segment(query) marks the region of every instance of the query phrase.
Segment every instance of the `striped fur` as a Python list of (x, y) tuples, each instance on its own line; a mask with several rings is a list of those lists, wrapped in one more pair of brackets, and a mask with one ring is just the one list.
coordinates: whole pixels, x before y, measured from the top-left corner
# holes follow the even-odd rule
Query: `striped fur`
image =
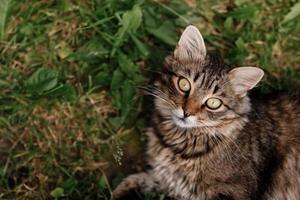
[[(229, 76), (231, 69), (220, 59), (214, 56), (206, 55), (205, 59), (189, 60), (180, 60), (172, 55), (166, 58), (161, 76), (151, 89), (151, 93), (154, 97), (155, 107), (152, 126), (147, 133), (149, 139), (147, 151), (147, 161), (151, 168), (147, 172), (129, 176), (116, 188), (113, 194), (114, 199), (120, 199), (129, 189), (138, 188), (142, 191), (153, 191), (160, 192), (179, 200), (248, 200), (252, 199), (273, 200), (300, 200), (300, 104), (298, 95), (293, 97), (281, 94), (263, 100), (251, 101), (247, 95), (242, 96), (236, 93)], [(213, 96), (221, 99), (223, 104), (219, 110), (209, 110), (205, 105), (205, 100)], [(178, 89), (177, 81), (178, 77), (185, 77), (191, 84), (191, 88), (187, 95)], [(180, 121), (183, 115), (185, 120)]]

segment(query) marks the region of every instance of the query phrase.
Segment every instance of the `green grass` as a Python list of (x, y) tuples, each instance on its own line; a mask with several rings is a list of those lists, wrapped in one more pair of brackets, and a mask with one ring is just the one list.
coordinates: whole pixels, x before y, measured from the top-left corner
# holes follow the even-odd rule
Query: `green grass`
[[(299, 84), (300, 76), (300, 34), (300, 4), (293, 0), (275, 0), (195, 1), (191, 0), (181, 1), (146, 1), (81, 0), (77, 1), (61, 0), (57, 1), (35, 0), (1, 0), (0, 9), (0, 199), (109, 199), (109, 193), (126, 173), (136, 170), (140, 164), (136, 160), (132, 165), (132, 158), (138, 157), (144, 138), (143, 134), (150, 105), (143, 104), (144, 99), (136, 87), (145, 83), (155, 76), (153, 72), (159, 70), (163, 59), (175, 46), (179, 35), (185, 26), (191, 23), (197, 26), (203, 34), (209, 50), (221, 54), (229, 64), (259, 66), (269, 73), (263, 88), (267, 91), (271, 88), (283, 89), (292, 84)], [(145, 199), (153, 199), (150, 194)]]

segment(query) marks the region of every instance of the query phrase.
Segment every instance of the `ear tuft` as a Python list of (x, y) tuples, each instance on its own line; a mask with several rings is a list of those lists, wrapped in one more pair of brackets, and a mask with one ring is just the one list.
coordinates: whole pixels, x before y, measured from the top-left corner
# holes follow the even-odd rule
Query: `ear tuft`
[(181, 36), (176, 49), (175, 48), (174, 54), (175, 58), (182, 61), (197, 60), (204, 60), (206, 55), (206, 48), (201, 34), (198, 29), (194, 26), (193, 25), (189, 25), (184, 31)]
[(260, 81), (264, 75), (264, 71), (262, 69), (254, 67), (237, 67), (239, 68), (235, 68), (229, 72), (229, 76), (230, 82), (236, 94), (240, 96), (245, 96), (248, 90), (252, 89)]

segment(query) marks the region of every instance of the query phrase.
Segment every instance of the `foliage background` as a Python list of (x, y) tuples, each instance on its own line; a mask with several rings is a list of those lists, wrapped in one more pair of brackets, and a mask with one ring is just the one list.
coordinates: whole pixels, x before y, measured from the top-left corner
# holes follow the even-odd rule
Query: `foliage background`
[[(300, 77), (299, 53), (300, 49), (300, 3), (295, 0), (229, 0), (221, 1), (201, 0), (197, 1), (191, 0), (119, 0), (1, 0), (0, 5), (0, 199), (108, 199), (110, 191), (126, 173), (141, 169), (140, 154), (145, 139), (142, 133), (147, 124), (152, 105), (148, 103), (137, 89), (138, 86), (148, 83), (160, 68), (163, 59), (175, 46), (180, 33), (187, 24), (195, 24), (203, 34), (209, 51), (221, 54), (230, 65), (249, 65), (262, 67), (268, 74), (260, 91), (267, 92), (271, 89), (284, 89), (292, 85), (299, 85)], [(148, 194), (145, 199), (155, 198)]]

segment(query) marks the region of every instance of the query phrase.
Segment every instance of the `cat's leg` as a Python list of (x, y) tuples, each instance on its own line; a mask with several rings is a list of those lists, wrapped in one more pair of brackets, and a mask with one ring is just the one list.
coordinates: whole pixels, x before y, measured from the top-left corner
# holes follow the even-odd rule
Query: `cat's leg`
[(146, 172), (141, 172), (143, 173), (134, 174), (129, 176), (122, 181), (116, 188), (113, 192), (112, 195), (112, 200), (115, 200), (120, 198), (130, 191), (136, 189), (138, 189), (143, 192), (147, 192), (152, 190), (155, 188), (156, 184), (152, 177)]

